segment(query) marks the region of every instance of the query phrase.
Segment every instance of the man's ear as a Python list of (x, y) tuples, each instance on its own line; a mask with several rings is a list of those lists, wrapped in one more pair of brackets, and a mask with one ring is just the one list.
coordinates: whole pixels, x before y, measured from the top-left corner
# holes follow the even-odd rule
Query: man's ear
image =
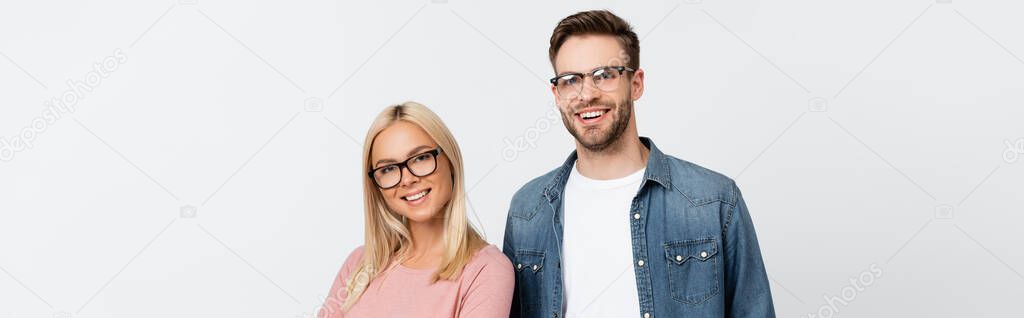
[(555, 86), (551, 84), (551, 92), (555, 102), (556, 107), (561, 107), (563, 102), (564, 102), (562, 98), (559, 95)]
[(631, 78), (631, 95), (634, 101), (638, 100), (643, 95), (644, 89), (644, 79), (645, 73), (643, 69), (637, 69)]

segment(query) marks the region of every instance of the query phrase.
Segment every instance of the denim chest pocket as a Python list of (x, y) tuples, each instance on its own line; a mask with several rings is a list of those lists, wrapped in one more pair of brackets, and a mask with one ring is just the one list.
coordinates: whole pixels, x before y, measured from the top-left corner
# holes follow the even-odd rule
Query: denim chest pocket
[(545, 255), (543, 251), (525, 250), (516, 250), (515, 257), (513, 266), (516, 273), (516, 291), (519, 302), (524, 312), (532, 312), (538, 310), (544, 296), (543, 280), (544, 260)]
[(673, 241), (663, 244), (668, 267), (667, 271), (670, 291), (673, 299), (684, 304), (699, 304), (718, 294), (719, 290), (719, 277), (720, 265), (717, 242), (714, 237), (694, 240)]

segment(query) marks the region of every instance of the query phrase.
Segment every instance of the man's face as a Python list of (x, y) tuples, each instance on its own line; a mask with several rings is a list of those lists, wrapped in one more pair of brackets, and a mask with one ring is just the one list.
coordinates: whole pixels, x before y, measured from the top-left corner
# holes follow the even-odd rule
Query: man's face
[[(604, 88), (613, 87), (607, 90), (597, 87), (591, 76), (584, 76), (581, 90), (568, 92), (553, 86), (552, 91), (562, 115), (563, 123), (567, 129), (584, 148), (595, 152), (604, 150), (618, 140), (631, 122), (634, 97), (639, 98), (643, 91), (643, 70), (637, 70), (633, 72), (625, 71), (612, 82), (606, 81), (600, 86)], [(568, 38), (560, 48), (555, 58), (555, 70), (557, 75), (572, 73), (590, 74), (596, 69), (608, 66), (627, 66), (628, 56), (615, 37), (607, 35), (576, 35)]]

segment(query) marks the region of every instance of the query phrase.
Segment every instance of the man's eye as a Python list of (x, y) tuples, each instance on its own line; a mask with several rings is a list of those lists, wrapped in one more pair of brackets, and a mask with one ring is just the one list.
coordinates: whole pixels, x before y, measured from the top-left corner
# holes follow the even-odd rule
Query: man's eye
[(563, 78), (563, 84), (566, 85), (570, 86), (575, 85), (578, 83), (579, 79), (577, 76), (573, 76), (569, 77)]
[(595, 78), (605, 79), (609, 79), (614, 77), (614, 76), (611, 72), (602, 70), (597, 72), (594, 75)]

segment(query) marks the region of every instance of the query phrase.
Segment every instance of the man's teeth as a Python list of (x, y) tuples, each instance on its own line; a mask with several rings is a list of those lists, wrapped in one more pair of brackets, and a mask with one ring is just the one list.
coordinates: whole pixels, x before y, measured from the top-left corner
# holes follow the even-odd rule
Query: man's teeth
[(419, 199), (426, 195), (429, 191), (430, 190), (425, 190), (418, 193), (409, 196), (403, 197), (408, 201), (414, 201)]
[(588, 112), (580, 113), (581, 118), (586, 119), (596, 118), (597, 117), (601, 115), (605, 111), (590, 111), (592, 112)]

